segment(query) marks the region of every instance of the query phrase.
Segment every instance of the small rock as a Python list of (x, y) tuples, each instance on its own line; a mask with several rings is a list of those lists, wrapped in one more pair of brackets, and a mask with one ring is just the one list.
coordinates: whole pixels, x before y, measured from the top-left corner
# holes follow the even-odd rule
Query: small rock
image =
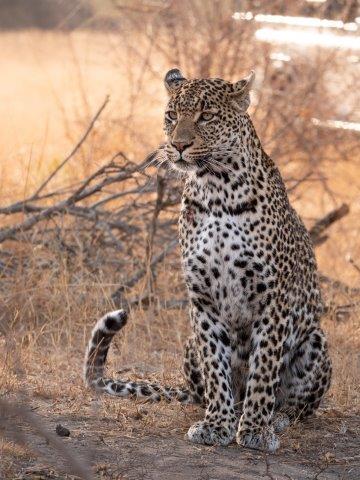
[(333, 462), (335, 458), (335, 454), (331, 452), (326, 452), (324, 455), (325, 462), (326, 460), (328, 463)]
[(339, 432), (340, 434), (344, 434), (346, 433), (348, 429), (346, 423), (344, 422), (342, 422), (340, 428), (339, 427)]
[(56, 431), (57, 435), (61, 436), (62, 437), (69, 437), (70, 435), (70, 430), (60, 424), (59, 423), (56, 427)]

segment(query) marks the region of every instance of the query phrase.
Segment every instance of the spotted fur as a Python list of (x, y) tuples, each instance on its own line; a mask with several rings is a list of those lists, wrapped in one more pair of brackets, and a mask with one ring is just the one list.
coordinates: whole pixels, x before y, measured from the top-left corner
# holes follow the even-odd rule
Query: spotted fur
[(179, 223), (180, 242), (183, 268), (189, 295), (192, 334), (185, 347), (184, 370), (188, 385), (188, 391), (146, 387), (144, 392), (142, 385), (103, 379), (103, 366), (112, 336), (123, 324), (107, 325), (106, 316), (95, 327), (88, 351), (86, 377), (89, 384), (110, 394), (174, 398), (203, 403), (206, 409), (204, 419), (191, 427), (188, 432), (189, 439), (195, 443), (228, 445), (233, 439), (245, 447), (274, 451), (279, 444), (276, 434), (294, 420), (305, 418), (317, 409), (330, 384), (331, 368), (325, 336), (319, 324), (323, 308), (318, 283), (316, 263), (308, 233), (299, 217), (289, 203), (286, 190), (277, 167), (264, 151), (247, 111), (250, 100), (249, 93), (254, 75), (234, 83), (218, 79), (186, 80), (178, 70), (171, 70), (164, 79), (170, 98), (165, 116), (165, 129), (168, 140), (161, 153), (161, 159), (186, 176)]

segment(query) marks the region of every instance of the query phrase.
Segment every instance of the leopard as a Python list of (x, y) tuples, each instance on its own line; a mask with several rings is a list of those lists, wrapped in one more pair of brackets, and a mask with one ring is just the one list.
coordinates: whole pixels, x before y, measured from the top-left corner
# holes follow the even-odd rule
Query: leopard
[(113, 337), (127, 323), (127, 311), (123, 309), (108, 313), (95, 324), (85, 355), (85, 382), (91, 389), (119, 397), (144, 398), (151, 401), (176, 400), (186, 404), (199, 404), (205, 411), (203, 419), (190, 426), (186, 437), (196, 444), (225, 446), (234, 441), (243, 447), (275, 453), (280, 443), (278, 434), (294, 422), (303, 421), (317, 410), (330, 385), (332, 368), (325, 334), (320, 323), (324, 310), (319, 283), (317, 265), (310, 237), (301, 219), (290, 204), (286, 188), (277, 166), (264, 150), (248, 112), (255, 72), (236, 82), (215, 78), (188, 79), (176, 68), (166, 73), (164, 81), (168, 96), (164, 122), (166, 140), (156, 155), (158, 165), (168, 166), (185, 178), (179, 220), (179, 239), (183, 272), (188, 294), (191, 334), (185, 344), (183, 370), (186, 387), (164, 386), (149, 382), (136, 382), (106, 378), (104, 372), (107, 354)]

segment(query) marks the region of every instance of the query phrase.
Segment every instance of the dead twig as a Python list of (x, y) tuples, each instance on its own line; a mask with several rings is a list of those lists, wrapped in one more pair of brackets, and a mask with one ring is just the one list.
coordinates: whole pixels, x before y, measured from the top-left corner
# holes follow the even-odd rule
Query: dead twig
[(99, 118), (109, 101), (110, 96), (107, 96), (95, 114), (83, 135), (77, 143), (72, 150), (64, 159), (46, 179), (40, 186), (32, 196), (22, 201), (16, 203), (8, 207), (0, 209), (0, 213), (5, 214), (11, 214), (17, 212), (25, 211), (35, 207), (28, 207), (27, 204), (31, 202), (35, 202), (43, 199), (48, 198), (57, 194), (57, 192), (52, 192), (46, 195), (40, 197), (39, 193), (40, 194), (49, 183), (77, 152), (86, 140), (93, 128), (96, 122)]
[(340, 207), (332, 211), (317, 221), (314, 225), (309, 231), (311, 239), (314, 245), (317, 246), (321, 244), (328, 239), (328, 235), (323, 235), (324, 231), (328, 229), (332, 224), (341, 219), (348, 214), (350, 210), (348, 204), (342, 204)]
[(106, 98), (98, 109), (84, 133), (72, 150), (40, 186), (33, 195), (28, 201), (32, 201), (38, 197), (40, 193), (57, 174), (64, 166), (75, 154), (86, 140), (88, 136), (92, 130), (96, 122), (99, 118), (109, 101), (110, 97), (106, 95)]
[(152, 291), (152, 271), (151, 264), (154, 244), (154, 240), (157, 228), (158, 218), (163, 207), (164, 196), (165, 190), (165, 180), (164, 171), (159, 170), (157, 177), (157, 194), (153, 213), (149, 229), (146, 248), (146, 259), (145, 263), (149, 276), (149, 290)]

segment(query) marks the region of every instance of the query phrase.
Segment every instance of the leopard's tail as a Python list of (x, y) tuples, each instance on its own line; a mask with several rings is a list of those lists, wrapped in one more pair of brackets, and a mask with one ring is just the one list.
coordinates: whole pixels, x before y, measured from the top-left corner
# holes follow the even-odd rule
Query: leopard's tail
[(121, 380), (105, 378), (104, 375), (106, 360), (110, 344), (115, 334), (124, 327), (127, 321), (127, 313), (123, 310), (118, 310), (108, 313), (97, 322), (92, 332), (90, 340), (88, 344), (85, 356), (84, 375), (86, 385), (91, 388), (97, 391), (107, 393), (114, 396), (140, 398), (146, 398), (153, 401), (168, 400), (176, 399), (182, 403), (193, 403), (196, 401), (188, 390), (179, 388), (166, 387), (147, 382), (129, 382)]

